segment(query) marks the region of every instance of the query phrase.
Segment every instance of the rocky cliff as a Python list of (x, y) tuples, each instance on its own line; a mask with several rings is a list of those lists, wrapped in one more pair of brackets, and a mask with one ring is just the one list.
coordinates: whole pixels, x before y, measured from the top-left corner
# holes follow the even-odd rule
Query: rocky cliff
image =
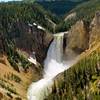
[[(69, 50), (70, 52), (72, 51), (75, 53), (82, 53), (77, 57), (79, 57), (78, 61), (71, 67), (67, 70), (60, 74), (55, 78), (55, 81), (52, 89), (53, 89), (51, 93), (46, 99), (49, 100), (68, 100), (66, 99), (73, 100), (80, 100), (81, 97), (81, 100), (99, 100), (100, 98), (100, 17), (99, 12), (97, 12), (90, 26), (89, 25), (87, 29), (84, 23), (83, 25), (83, 21), (78, 21), (71, 29), (67, 35), (65, 35), (66, 41), (66, 45), (68, 46), (64, 49), (71, 49)], [(69, 52), (66, 52), (66, 54), (67, 56)], [(88, 30), (88, 31), (85, 30), (89, 29)], [(72, 54), (69, 55), (72, 56)], [(82, 52), (83, 51), (85, 52)]]
[(31, 83), (33, 81), (39, 80), (42, 76), (41, 74), (42, 72), (41, 68), (34, 65), (28, 61), (28, 58), (32, 52), (35, 52), (35, 54), (37, 61), (38, 62), (42, 65), (47, 53), (48, 48), (50, 44), (53, 39), (53, 35), (47, 31), (47, 26), (49, 25), (47, 19), (51, 18), (47, 13), (47, 12), (42, 9), (39, 5), (31, 4), (25, 4), (18, 2), (13, 2), (11, 3), (0, 3), (0, 74), (0, 100), (1, 100), (2, 97), (2, 100), (27, 100), (26, 96), (28, 87)]
[[(12, 32), (10, 34), (11, 38), (14, 40), (17, 47), (29, 53), (30, 54), (33, 52), (35, 52), (37, 60), (39, 63), (43, 63), (44, 59), (45, 59), (48, 48), (50, 44), (53, 39), (53, 35), (45, 31), (45, 29), (44, 29), (40, 26), (38, 25), (26, 24), (22, 22), (19, 22), (15, 23), (16, 28), (15, 26), (14, 31), (12, 26)], [(16, 31), (16, 30), (19, 32), (18, 34)], [(42, 28), (37, 28), (40, 27)], [(15, 35), (14, 33), (15, 30)]]
[(82, 52), (88, 48), (89, 46), (89, 28), (87, 27), (89, 27), (87, 23), (81, 20), (79, 21), (74, 25), (72, 26), (66, 37), (66, 42), (65, 40), (66, 44), (65, 52), (66, 56), (70, 57), (69, 56), (71, 55), (68, 56), (69, 52), (75, 55), (76, 54), (78, 54)]
[[(36, 81), (37, 80), (42, 76), (39, 71), (35, 68), (35, 66), (28, 61), (27, 56), (26, 58), (22, 55), (24, 51), (28, 53), (28, 57), (32, 52), (35, 52), (35, 54), (37, 61), (41, 64), (43, 64), (43, 62), (46, 56), (48, 48), (53, 39), (53, 35), (46, 30), (46, 29), (41, 26), (40, 25), (46, 26), (47, 24), (45, 13), (39, 13), (40, 9), (39, 7), (39, 11), (31, 5), (27, 6), (23, 4), (18, 6), (17, 4), (13, 6), (8, 4), (4, 6), (2, 3), (0, 11), (3, 14), (0, 14), (0, 66), (0, 97), (5, 100), (13, 100), (11, 99), (18, 100), (26, 100), (26, 95), (28, 86), (32, 81)], [(64, 49), (65, 57), (71, 57), (71, 53), (73, 55), (79, 54), (85, 51), (83, 54), (85, 54), (84, 56), (88, 57), (87, 59), (85, 58), (82, 60), (71, 69), (68, 70), (68, 74), (63, 73), (64, 79), (65, 79), (62, 83), (58, 90), (54, 89), (54, 95), (51, 96), (50, 100), (54, 100), (55, 95), (59, 97), (61, 96), (65, 97), (63, 96), (69, 97), (68, 99), (73, 96), (73, 97), (78, 98), (79, 95), (72, 93), (75, 93), (80, 92), (80, 96), (81, 95), (85, 95), (85, 87), (87, 84), (83, 83), (86, 81), (88, 84), (88, 78), (93, 86), (96, 83), (92, 83), (91, 77), (100, 74), (98, 69), (95, 69), (95, 66), (99, 66), (98, 59), (99, 54), (100, 56), (100, 43), (99, 46), (96, 46), (90, 50), (86, 51), (89, 47), (93, 47), (95, 43), (96, 43), (100, 42), (100, 13), (98, 12), (97, 12), (90, 26), (87, 21), (79, 20), (76, 24), (72, 26), (68, 33), (69, 34), (65, 34), (64, 41)], [(79, 90), (84, 88), (83, 94)], [(21, 51), (20, 54), (17, 50), (17, 49)], [(90, 54), (92, 55), (89, 56), (85, 56), (88, 55)], [(47, 29), (48, 29), (50, 25), (49, 24)], [(91, 50), (93, 51), (92, 54), (91, 54)], [(99, 80), (97, 76), (97, 81)], [(61, 100), (62, 97), (58, 99)], [(13, 8), (17, 8), (13, 10)], [(53, 96), (54, 98), (52, 99), (51, 99)], [(31, 13), (27, 13), (30, 12), (31, 10)], [(38, 21), (35, 23), (33, 22)], [(84, 53), (87, 52), (86, 54)], [(91, 74), (92, 71), (92, 76)], [(60, 88), (62, 87), (63, 89)]]
[(64, 37), (65, 41), (64, 41), (66, 46), (64, 46), (65, 50), (65, 53), (67, 57), (69, 53), (67, 52), (70, 52), (75, 55), (76, 54), (78, 54), (84, 51), (92, 46), (96, 45), (95, 44), (95, 43), (100, 42), (100, 11), (99, 11), (97, 12), (96, 12), (95, 16), (90, 24), (88, 22), (84, 21), (81, 20), (76, 22), (76, 24), (72, 26), (70, 30), (69, 30), (67, 35), (66, 33)]
[(100, 11), (96, 12), (95, 16), (92, 22), (91, 23), (90, 29), (91, 27), (90, 36), (90, 42), (89, 40), (90, 47), (94, 44), (96, 43), (94, 42), (100, 42)]

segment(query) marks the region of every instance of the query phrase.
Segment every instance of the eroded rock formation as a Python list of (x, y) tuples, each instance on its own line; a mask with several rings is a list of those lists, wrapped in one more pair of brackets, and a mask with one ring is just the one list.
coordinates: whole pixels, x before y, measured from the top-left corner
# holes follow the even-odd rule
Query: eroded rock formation
[(89, 44), (89, 35), (88, 28), (88, 24), (81, 20), (79, 21), (74, 25), (72, 26), (68, 34), (67, 33), (67, 37), (65, 33), (66, 40), (66, 44), (65, 53), (68, 57), (69, 52), (73, 54), (78, 54), (82, 52), (88, 48)]
[(27, 53), (32, 53), (34, 51), (36, 55), (37, 60), (39, 63), (43, 63), (44, 60), (46, 56), (47, 50), (49, 46), (49, 45), (53, 39), (53, 35), (49, 33), (44, 30), (38, 28), (37, 25), (27, 25), (21, 22), (17, 22), (16, 25), (15, 30), (18, 30), (19, 33), (15, 33), (14, 35), (14, 31), (10, 32), (12, 33), (12, 37), (15, 41), (17, 47), (23, 50), (29, 52)]
[(94, 43), (100, 41), (100, 11), (98, 11), (95, 15), (95, 16), (91, 24), (90, 29), (91, 27), (90, 36), (90, 40), (89, 41), (90, 47), (94, 44), (96, 44)]

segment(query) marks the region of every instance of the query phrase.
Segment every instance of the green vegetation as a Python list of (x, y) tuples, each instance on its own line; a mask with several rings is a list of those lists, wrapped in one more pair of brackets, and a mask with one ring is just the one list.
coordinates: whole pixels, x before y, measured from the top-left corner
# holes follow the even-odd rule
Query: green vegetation
[[(57, 22), (56, 17), (51, 15), (51, 13), (46, 12), (40, 5), (36, 3), (32, 4), (33, 3), (16, 2), (9, 2), (7, 3), (0, 3), (0, 49), (0, 54), (6, 54), (10, 63), (15, 70), (19, 72), (20, 71), (19, 68), (21, 67), (27, 71), (27, 68), (31, 66), (31, 65), (27, 59), (22, 55), (18, 53), (17, 48), (17, 44), (15, 43), (18, 38), (23, 37), (23, 40), (25, 39), (25, 41), (29, 40), (32, 41), (28, 47), (26, 46), (26, 48), (30, 47), (31, 51), (32, 45), (34, 45), (35, 47), (34, 42), (30, 35), (28, 39), (28, 36), (27, 38), (29, 29), (29, 24), (33, 25), (33, 23), (37, 23), (35, 24), (40, 25), (45, 28), (46, 28), (47, 31), (53, 31), (53, 27), (52, 26), (48, 21), (49, 19), (55, 21), (53, 22)], [(0, 60), (0, 62), (4, 63), (6, 63), (2, 61), (4, 60)], [(35, 31), (38, 33), (38, 30)], [(18, 40), (18, 44), (20, 44), (19, 42)], [(27, 37), (24, 38), (24, 36), (25, 36)], [(26, 33), (27, 35), (25, 35)], [(26, 43), (25, 45), (27, 45)]]
[(63, 20), (56, 26), (55, 31), (56, 33), (61, 32), (68, 31), (71, 27), (73, 25), (76, 23), (76, 18), (72, 18), (74, 19), (68, 19), (67, 21), (63, 21)]
[(0, 79), (0, 87), (1, 87), (9, 91), (10, 93), (17, 94), (16, 91), (16, 89), (12, 86), (11, 86), (6, 83), (5, 82), (4, 80)]
[(51, 13), (44, 10), (43, 7), (36, 3), (32, 3), (16, 2), (10, 2), (6, 3), (0, 3), (0, 32), (1, 30), (6, 33), (11, 33), (13, 31), (15, 34), (15, 36), (19, 36), (21, 32), (20, 33), (18, 29), (16, 29), (16, 24), (21, 23), (25, 24), (25, 25), (36, 23), (39, 25), (40, 25), (45, 28), (49, 31), (52, 31), (53, 30), (51, 25), (49, 24), (47, 23), (49, 23), (47, 19), (54, 20), (52, 21), (56, 22), (58, 21), (56, 17), (51, 15)]
[(76, 19), (82, 19), (90, 21), (92, 20), (96, 12), (100, 10), (100, 0), (91, 0), (78, 6), (74, 9), (73, 8), (72, 12), (76, 12), (77, 13), (77, 17), (79, 17)]
[(49, 2), (47, 1), (39, 2), (38, 0), (37, 4), (38, 3), (44, 7), (46, 9), (50, 11), (58, 16), (62, 16), (66, 13), (68, 13), (68, 12), (79, 4), (85, 1), (88, 1), (86, 0), (78, 2), (75, 2), (67, 0), (63, 0), (59, 1), (55, 0), (56, 1), (51, 2), (53, 1)]
[[(51, 32), (53, 32), (54, 26), (49, 23), (48, 19), (52, 20), (54, 23), (58, 24), (56, 28), (56, 32), (65, 31), (69, 30), (70, 28), (77, 20), (82, 19), (89, 22), (93, 19), (94, 15), (97, 10), (100, 10), (100, 0), (86, 0), (84, 1), (77, 2), (69, 1), (60, 1), (48, 2), (44, 1), (42, 2), (38, 2), (38, 1), (33, 3), (23, 2), (14, 2), (4, 3), (0, 3), (0, 31), (2, 31), (9, 34), (13, 32), (15, 37), (17, 37), (21, 35), (22, 33), (16, 26), (19, 22), (25, 24), (25, 25), (36, 23), (39, 25), (43, 26), (47, 30)], [(67, 15), (73, 12), (76, 12), (77, 15), (76, 16), (74, 19), (68, 20), (66, 22), (62, 19), (61, 21), (56, 15), (50, 13), (52, 12), (58, 15), (62, 14), (61, 15), (63, 16), (66, 12), (66, 16)], [(49, 11), (46, 11), (47, 9)], [(45, 8), (46, 10), (44, 10)]]
[(21, 67), (26, 70), (27, 70), (27, 67), (28, 69), (31, 65), (31, 63), (29, 63), (29, 61), (22, 55), (18, 53), (15, 49), (13, 45), (9, 44), (8, 47), (9, 48), (7, 52), (8, 58), (8, 60), (14, 69), (19, 72), (19, 70), (20, 72), (19, 67)]
[(21, 81), (22, 81), (20, 77), (12, 73), (8, 73), (10, 74), (6, 76), (7, 79), (13, 81), (15, 81), (17, 83), (21, 83)]
[[(56, 23), (53, 25), (58, 24), (55, 28), (55, 32), (60, 32), (69, 30), (73, 24), (74, 24), (80, 19), (81, 19), (85, 22), (90, 24), (91, 20), (93, 19), (94, 15), (97, 10), (100, 10), (100, 0), (91, 0), (89, 1), (84, 3), (76, 7), (79, 3), (83, 3), (81, 2), (74, 2), (74, 3), (67, 1), (61, 2), (63, 1), (57, 2), (58, 1), (48, 3), (48, 2), (27, 3), (25, 2), (16, 2), (0, 3), (0, 54), (4, 53), (8, 58), (8, 60), (14, 69), (19, 72), (22, 68), (26, 71), (32, 64), (22, 55), (17, 50), (16, 44), (15, 41), (16, 40), (21, 36), (21, 37), (27, 37), (27, 39), (23, 38), (23, 40), (26, 39), (26, 41), (31, 39), (32, 46), (30, 43), (30, 48), (34, 45), (34, 47), (38, 45), (36, 45), (32, 43), (35, 41), (31, 38), (31, 34), (29, 37), (28, 30), (29, 24), (32, 25), (35, 23), (38, 25), (40, 25), (46, 29), (46, 31), (52, 32), (54, 31), (54, 27), (50, 23), (50, 21)], [(53, 90), (51, 94), (45, 99), (48, 100), (88, 100), (92, 98), (92, 100), (100, 100), (100, 50), (95, 50), (97, 51), (94, 51), (90, 54), (80, 60), (79, 62), (63, 73), (61, 75), (54, 83)], [(15, 89), (12, 84), (8, 85), (8, 82), (6, 85), (6, 80), (4, 80), (0, 79), (0, 87), (1, 87), (9, 91), (7, 95), (11, 97), (10, 93), (17, 94)], [(55, 14), (51, 15), (51, 11), (52, 12), (60, 16), (64, 14), (66, 11), (67, 15), (70, 10), (70, 13), (76, 12), (76, 16), (71, 19), (66, 20), (68, 21), (60, 20)], [(6, 76), (5, 74), (5, 77), (9, 80), (16, 81), (14, 82), (20, 83), (22, 82), (21, 78), (13, 73)], [(5, 60), (0, 59), (0, 63), (7, 64), (3, 61)], [(49, 10), (48, 12), (43, 9), (45, 8)], [(20, 100), (20, 98), (15, 99)], [(42, 8), (41, 4), (42, 5), (44, 6)], [(23, 26), (23, 30), (21, 29)], [(71, 6), (66, 6), (69, 5)]]
[[(1, 45), (2, 43), (1, 47), (4, 47), (0, 49), (2, 49), (2, 53), (1, 51), (0, 54), (4, 54), (3, 53), (7, 55), (8, 59), (8, 60), (14, 69), (19, 72), (19, 70), (20, 72), (19, 67), (21, 67), (25, 70), (27, 70), (27, 67), (28, 69), (31, 65), (32, 64), (28, 62), (30, 61), (26, 60), (28, 59), (23, 56), (24, 55), (19, 54), (17, 50), (15, 49), (17, 49), (14, 43), (15, 42), (8, 38), (10, 37), (4, 35), (7, 35), (5, 34), (4, 34), (3, 38), (4, 37), (3, 43), (2, 41)], [(1, 58), (0, 61), (1, 63), (6, 64), (5, 62), (6, 61)]]
[[(77, 20), (82, 19), (86, 21), (90, 22), (92, 18), (93, 18), (96, 11), (100, 9), (99, 4), (100, 6), (100, 1), (98, 0), (93, 0), (95, 1), (90, 0), (86, 0), (84, 1), (77, 2), (69, 1), (62, 1), (46, 2), (47, 1), (41, 2), (28, 3), (24, 2), (17, 2), (1, 3), (0, 6), (0, 24), (0, 31), (4, 31), (2, 32), (5, 33), (11, 34), (13, 31), (13, 35), (16, 37), (17, 37), (24, 33), (17, 28), (19, 27), (16, 27), (16, 24), (20, 23), (18, 22), (25, 24), (25, 25), (36, 23), (39, 25), (43, 26), (47, 30), (53, 33), (54, 29), (53, 25), (51, 25), (48, 19), (49, 19), (55, 23), (59, 25), (56, 26), (55, 32), (57, 32), (66, 31), (70, 29), (70, 28)], [(70, 14), (72, 12), (76, 12), (76, 17), (70, 20), (64, 21), (64, 19), (58, 19), (60, 18), (53, 14), (51, 14), (51, 12), (56, 13), (58, 16), (59, 14), (64, 15), (66, 12), (66, 15)], [(46, 11), (47, 9), (49, 11)], [(45, 8), (46, 10), (44, 10)]]
[(54, 82), (56, 83), (54, 84), (52, 93), (49, 95), (47, 100), (74, 100), (72, 99), (81, 100), (100, 100), (100, 83), (99, 85), (100, 79), (100, 50), (95, 50), (97, 51), (93, 51), (92, 53), (85, 57), (80, 60), (79, 62), (69, 69), (62, 74), (60, 80)]
[(79, 5), (70, 11), (71, 12), (66, 13), (65, 17), (66, 19), (66, 17), (68, 14), (76, 12), (76, 16), (73, 18), (66, 21), (64, 21), (64, 19), (60, 21), (62, 22), (59, 23), (59, 25), (57, 25), (56, 30), (56, 32), (62, 31), (66, 31), (70, 29), (70, 27), (76, 23), (76, 21), (80, 20), (84, 20), (86, 23), (90, 23), (94, 17), (95, 13), (100, 10), (100, 0), (90, 0), (86, 2)]

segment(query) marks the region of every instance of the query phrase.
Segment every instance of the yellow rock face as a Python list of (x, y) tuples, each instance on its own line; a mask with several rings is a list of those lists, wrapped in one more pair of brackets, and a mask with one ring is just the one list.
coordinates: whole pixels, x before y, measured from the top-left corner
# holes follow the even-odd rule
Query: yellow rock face
[(91, 27), (90, 35), (90, 42), (89, 40), (90, 47), (94, 44), (96, 43), (94, 42), (99, 42), (100, 40), (100, 12), (97, 12), (95, 15), (95, 16), (91, 24), (91, 25), (90, 29)]
[(87, 27), (84, 22), (80, 20), (80, 22), (79, 20), (76, 24), (72, 26), (68, 34), (66, 41), (67, 43), (66, 42), (66, 47), (65, 52), (68, 57), (69, 52), (68, 54), (69, 51), (73, 53), (71, 54), (75, 54), (80, 53), (85, 50), (87, 49), (89, 44), (88, 45), (89, 41), (88, 43), (89, 39), (89, 34), (87, 30)]

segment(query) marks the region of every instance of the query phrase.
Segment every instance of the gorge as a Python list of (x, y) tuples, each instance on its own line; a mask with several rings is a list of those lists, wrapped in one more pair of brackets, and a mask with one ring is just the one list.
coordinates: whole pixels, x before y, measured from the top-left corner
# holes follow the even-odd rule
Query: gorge
[[(43, 78), (36, 82), (33, 82), (30, 86), (28, 90), (28, 95), (27, 93), (28, 100), (44, 100), (47, 95), (48, 97), (49, 92), (50, 94), (52, 90), (52, 84), (53, 86), (54, 79), (56, 76), (57, 75), (65, 70), (66, 70), (77, 61), (76, 60), (77, 57), (73, 57), (75, 58), (68, 60), (67, 58), (67, 61), (64, 61), (63, 58), (64, 54), (63, 56), (63, 40), (64, 34), (62, 33), (59, 34), (54, 34), (54, 39), (50, 46), (48, 51), (47, 56), (44, 62), (44, 69)], [(74, 56), (72, 55), (68, 54), (71, 56)]]

